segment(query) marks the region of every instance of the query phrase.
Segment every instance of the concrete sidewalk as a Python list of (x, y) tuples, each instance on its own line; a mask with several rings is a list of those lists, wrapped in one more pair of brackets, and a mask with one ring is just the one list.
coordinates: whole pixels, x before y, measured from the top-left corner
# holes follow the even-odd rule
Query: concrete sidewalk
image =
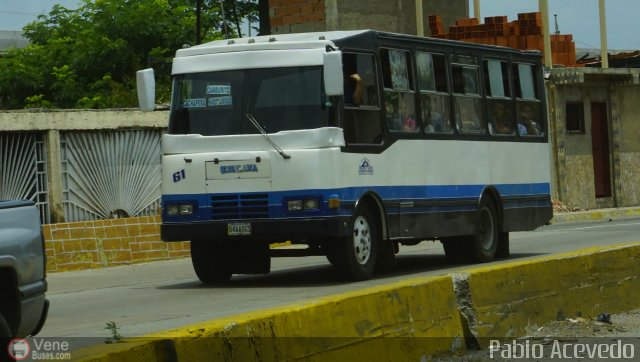
[(596, 209), (583, 211), (567, 212), (555, 212), (551, 222), (553, 224), (568, 222), (609, 220), (633, 217), (640, 217), (640, 207), (628, 207), (626, 208), (618, 208)]

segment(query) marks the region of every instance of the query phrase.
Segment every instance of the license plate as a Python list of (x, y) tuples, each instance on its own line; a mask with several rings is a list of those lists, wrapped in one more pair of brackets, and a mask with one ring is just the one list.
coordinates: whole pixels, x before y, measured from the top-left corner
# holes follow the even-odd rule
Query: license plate
[(252, 230), (251, 223), (228, 223), (228, 236), (247, 235), (251, 235)]

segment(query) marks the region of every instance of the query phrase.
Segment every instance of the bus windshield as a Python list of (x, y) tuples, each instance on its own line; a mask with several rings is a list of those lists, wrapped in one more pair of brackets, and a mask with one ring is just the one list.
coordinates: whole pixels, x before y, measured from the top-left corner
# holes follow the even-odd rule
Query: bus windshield
[(275, 133), (280, 131), (310, 129), (329, 126), (335, 108), (325, 95), (323, 88), (322, 68), (318, 66), (237, 70), (177, 75), (174, 79), (173, 98), (170, 116), (169, 134), (199, 134), (207, 136), (247, 134), (254, 134), (260, 131), (250, 123), (246, 115), (251, 114), (267, 133)]

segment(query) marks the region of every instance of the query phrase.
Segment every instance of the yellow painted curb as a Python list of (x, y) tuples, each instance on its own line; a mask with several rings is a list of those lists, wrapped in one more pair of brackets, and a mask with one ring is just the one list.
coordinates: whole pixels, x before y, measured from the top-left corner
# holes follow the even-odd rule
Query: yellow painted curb
[(616, 246), (594, 247), (578, 251), (526, 261), (509, 263), (496, 268), (486, 267), (473, 269), (466, 271), (469, 290), (474, 312), (470, 326), (476, 337), (482, 338), (485, 343), (489, 337), (502, 339), (526, 335), (532, 328), (566, 317), (573, 318), (580, 315), (585, 318), (593, 318), (604, 312), (613, 313), (635, 309), (640, 305), (640, 244), (626, 244)]
[(260, 361), (301, 360), (310, 361), (397, 360), (423, 360), (442, 353), (462, 353), (466, 349), (465, 337), (475, 337), (483, 347), (489, 338), (503, 339), (525, 335), (528, 329), (555, 320), (559, 316), (573, 317), (579, 313), (584, 317), (592, 317), (603, 312), (613, 313), (636, 308), (640, 305), (640, 243), (592, 248), (524, 261), (515, 261), (504, 264), (469, 268), (444, 276), (418, 278), (317, 299), (282, 307), (241, 314), (158, 333), (112, 345), (97, 346), (74, 352), (74, 360), (95, 361), (183, 360)]
[[(146, 342), (134, 339), (140, 354), (144, 353), (148, 357), (160, 355), (164, 358), (189, 361), (206, 360), (245, 361), (272, 361), (304, 359), (310, 361), (347, 361), (368, 359), (373, 360), (419, 360), (424, 356), (429, 356), (447, 351), (452, 352), (465, 350), (460, 315), (457, 309), (451, 278), (447, 276), (422, 278), (340, 294), (284, 307), (247, 313), (146, 336)], [(75, 352), (73, 360), (90, 361), (118, 361), (129, 360), (128, 351), (117, 344), (94, 347)]]

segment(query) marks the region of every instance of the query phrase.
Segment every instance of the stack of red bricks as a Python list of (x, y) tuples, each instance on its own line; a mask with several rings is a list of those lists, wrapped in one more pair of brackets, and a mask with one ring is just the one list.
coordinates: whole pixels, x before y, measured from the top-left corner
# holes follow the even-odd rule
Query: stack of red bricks
[[(542, 18), (539, 12), (518, 14), (518, 20), (509, 23), (506, 16), (485, 17), (485, 24), (480, 24), (476, 18), (469, 18), (457, 20), (455, 26), (449, 27), (449, 34), (445, 33), (441, 19), (438, 15), (429, 16), (429, 24), (432, 37), (503, 46), (521, 49), (530, 49), (544, 51), (544, 45), (542, 31)], [(576, 66), (575, 44), (571, 35), (551, 35), (551, 47), (553, 63), (569, 66)]]

